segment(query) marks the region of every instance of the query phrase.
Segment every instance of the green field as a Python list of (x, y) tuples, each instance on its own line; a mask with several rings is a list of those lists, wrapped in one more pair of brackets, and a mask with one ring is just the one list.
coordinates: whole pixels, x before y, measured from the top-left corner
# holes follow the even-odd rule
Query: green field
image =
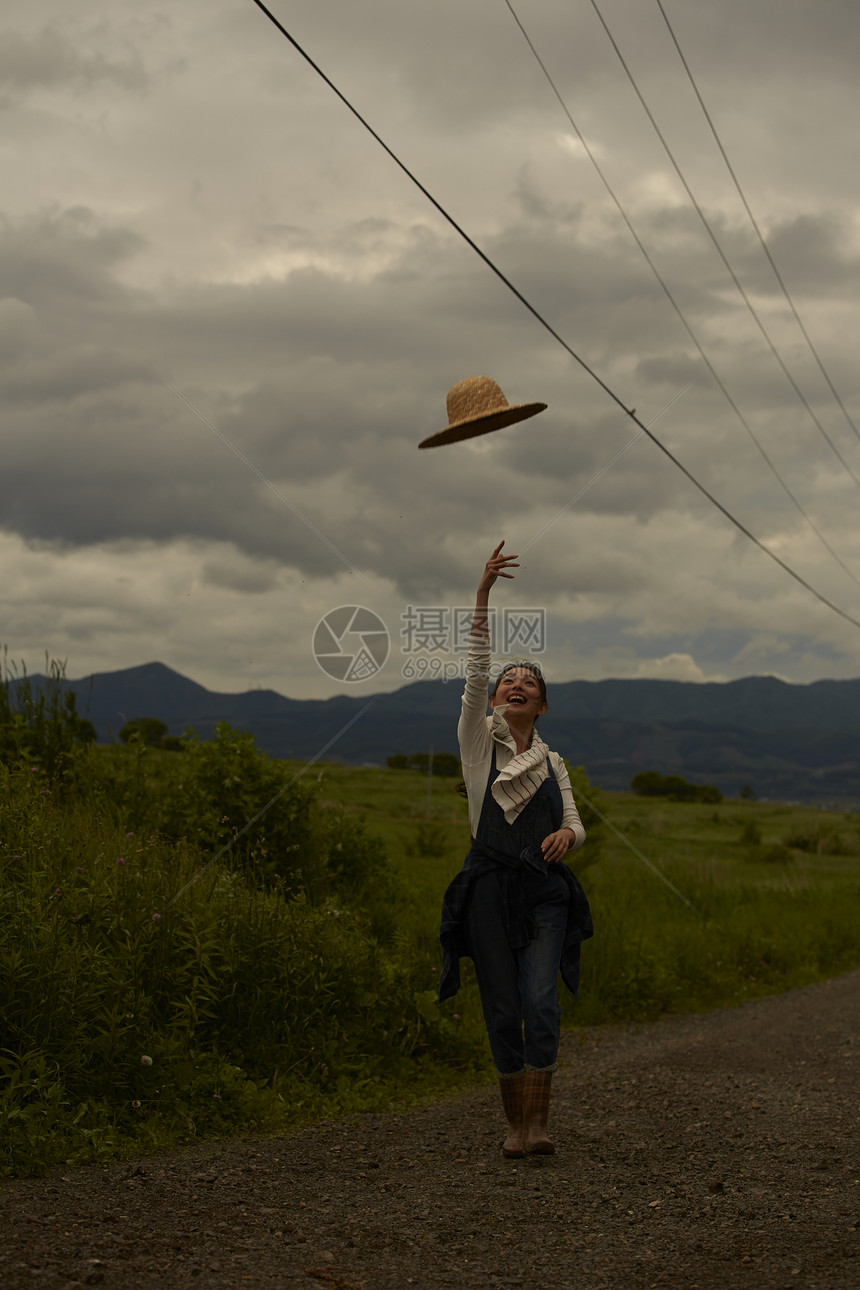
[[(596, 934), (583, 948), (583, 977), (579, 1003), (565, 997), (566, 1024), (595, 1024), (624, 1019), (652, 1019), (667, 1010), (701, 1010), (809, 983), (860, 964), (860, 816), (798, 805), (730, 800), (711, 805), (588, 791), (586, 795), (624, 838), (605, 825), (589, 826), (589, 842), (571, 861), (592, 902)], [(365, 819), (385, 843), (392, 862), (415, 893), (410, 920), (417, 944), (434, 937), (441, 893), (462, 862), (470, 840), (466, 807), (452, 780), (434, 779), (429, 796), (427, 777), (414, 772), (325, 766), (314, 770), (321, 796), (343, 811), (346, 828), (349, 818)], [(474, 990), (454, 1002), (454, 1009), (477, 1017)], [(690, 904), (686, 904), (644, 861), (648, 861)]]
[[(168, 1147), (197, 1138), (284, 1130), (314, 1118), (453, 1094), (492, 1075), (470, 964), (459, 995), (439, 1009), (437, 928), (441, 896), (469, 846), (466, 807), (453, 780), (408, 771), (278, 763), (258, 753), (251, 737), (223, 726), (211, 742), (186, 741), (183, 751), (87, 745), (72, 714), (48, 703), (17, 716), (0, 704), (0, 1171), (21, 1175), (64, 1164)], [(590, 840), (573, 861), (592, 902), (596, 934), (584, 947), (581, 1000), (564, 999), (566, 1025), (655, 1018), (665, 1011), (703, 1009), (801, 985), (860, 965), (860, 818), (796, 806), (733, 801), (704, 805), (597, 792), (579, 773), (573, 781), (610, 824), (583, 808)]]

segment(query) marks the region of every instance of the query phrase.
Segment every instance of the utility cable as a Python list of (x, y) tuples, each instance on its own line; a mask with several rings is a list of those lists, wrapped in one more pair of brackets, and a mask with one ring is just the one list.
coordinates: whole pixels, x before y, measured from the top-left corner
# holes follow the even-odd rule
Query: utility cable
[(859, 628), (860, 621), (833, 603), (758, 538), (718, 500), (636, 415), (609, 386), (563, 338), (408, 168), (261, 0), (251, 0), (327, 85), (450, 226), (457, 232), (494, 274), (574, 360), (635, 423), (661, 451), (729, 522), (800, 585), (844, 620)]
[(802, 320), (798, 310), (755, 217), (736, 173), (732, 165), (685, 56), (661, 0), (656, 0), (657, 4), (711, 132), (764, 253), (810, 351), (814, 358), (823, 377), (855, 436), (860, 440), (860, 431), (850, 415), (825, 366)]
[(700, 912), (684, 894), (672, 883), (670, 879), (657, 868), (610, 819), (606, 816), (577, 788), (571, 787), (574, 798), (580, 801), (594, 813), (659, 879), (685, 904), (696, 914)]
[(734, 270), (670, 148), (597, 4), (597, 0), (589, 0), (596, 13), (637, 97), (666, 153), (700, 220), (732, 280), (773, 355), (814, 424), (855, 484), (860, 488), (860, 480), (826, 431), (779, 353), (766, 328)]
[(191, 400), (168, 379), (162, 378), (165, 385), (238, 457), (259, 480), (283, 502), (287, 505), (294, 515), (308, 527), (350, 571), (360, 577), (368, 586), (372, 585), (367, 578), (327, 536), (257, 468), (251, 460), (209, 420)]
[(860, 586), (860, 579), (844, 561), (818, 527), (786, 481), (754, 431), (709, 358), (692, 327), (639, 235), (614, 189), (572, 115), (557, 86), (510, 0), (505, 0), (507, 7), (561, 107), (570, 125), (639, 249), (716, 384), (768, 467), (789, 499), (812, 531), (831, 556), (856, 585)]
[(365, 713), (375, 703), (378, 696), (374, 696), (311, 758), (284, 784), (272, 798), (207, 861), (192, 876), (164, 905), (161, 914), (154, 916), (159, 919), (201, 878), (265, 815), (305, 772), (323, 757), (328, 751)]
[[(520, 555), (528, 550), (551, 527), (576, 504), (593, 485), (615, 465), (618, 460), (642, 438), (641, 430), (636, 435), (618, 450), (576, 493), (551, 519), (547, 521), (535, 535), (524, 544), (518, 543)], [(674, 396), (648, 423), (649, 427), (654, 425), (663, 414), (678, 401), (695, 382), (693, 379)]]

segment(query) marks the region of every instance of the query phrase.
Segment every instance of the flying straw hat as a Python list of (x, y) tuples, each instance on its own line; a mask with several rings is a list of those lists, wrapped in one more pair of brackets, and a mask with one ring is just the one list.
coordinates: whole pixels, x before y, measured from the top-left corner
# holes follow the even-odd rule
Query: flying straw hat
[(528, 418), (546, 409), (547, 404), (542, 402), (510, 405), (496, 382), (487, 377), (475, 376), (460, 381), (447, 392), (448, 427), (423, 440), (418, 446), (422, 449), (438, 446), (485, 434)]

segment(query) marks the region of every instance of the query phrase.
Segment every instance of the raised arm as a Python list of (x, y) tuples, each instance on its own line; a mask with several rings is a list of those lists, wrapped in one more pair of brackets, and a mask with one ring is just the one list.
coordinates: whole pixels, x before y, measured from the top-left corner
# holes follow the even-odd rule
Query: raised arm
[(505, 570), (518, 567), (517, 555), (507, 555), (502, 552), (504, 538), (495, 549), (487, 562), (477, 590), (476, 605), (472, 623), (471, 636), (489, 639), (489, 626), (488, 615), (489, 593), (498, 577), (512, 579), (515, 575)]
[(490, 647), (488, 613), (489, 592), (498, 577), (513, 578), (513, 574), (505, 570), (516, 566), (516, 557), (502, 554), (503, 540), (495, 549), (487, 562), (477, 590), (475, 611), (472, 623), (461, 714), (458, 729), (460, 753), (465, 775), (468, 765), (481, 763), (486, 756), (491, 742), (486, 723), (488, 681), (490, 669)]

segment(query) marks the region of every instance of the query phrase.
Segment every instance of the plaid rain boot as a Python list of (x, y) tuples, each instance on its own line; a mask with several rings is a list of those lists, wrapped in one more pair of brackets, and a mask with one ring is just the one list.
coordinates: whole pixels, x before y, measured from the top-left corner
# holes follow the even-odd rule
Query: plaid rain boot
[(526, 1153), (539, 1154), (554, 1154), (555, 1146), (548, 1137), (546, 1129), (550, 1102), (552, 1072), (531, 1070), (526, 1072), (524, 1089), (523, 1142)]
[(523, 1142), (524, 1094), (525, 1074), (521, 1072), (512, 1076), (499, 1076), (499, 1084), (504, 1112), (509, 1126), (508, 1134), (502, 1147), (503, 1156), (510, 1158), (518, 1158), (525, 1155)]

